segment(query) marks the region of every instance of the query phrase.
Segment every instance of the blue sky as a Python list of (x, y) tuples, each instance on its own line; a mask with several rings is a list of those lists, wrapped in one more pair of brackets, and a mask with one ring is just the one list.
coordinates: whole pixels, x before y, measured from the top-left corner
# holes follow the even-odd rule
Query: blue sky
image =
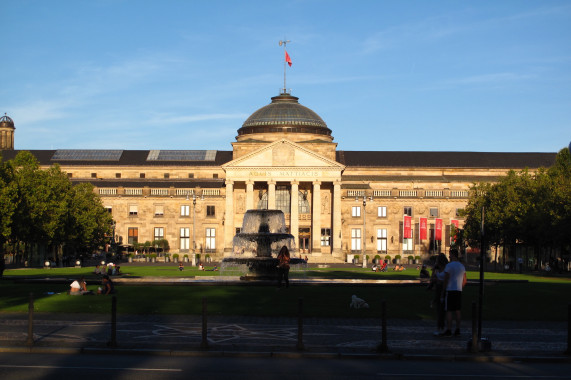
[(331, 128), (339, 150), (363, 150), (557, 152), (571, 141), (571, 1), (480, 0), (476, 1), (430, 1), (426, 0), (360, 1), (315, 0), (311, 1), (69, 0), (4, 0), (0, 3), (2, 59), (0, 65), (0, 112), (13, 118), (16, 126), (16, 149), (203, 149), (231, 150), (237, 131), (250, 114), (269, 103), (283, 86), (283, 50), (277, 42), (285, 38), (292, 41), (286, 46), (294, 65), (287, 70), (287, 86), (302, 104), (317, 112)]

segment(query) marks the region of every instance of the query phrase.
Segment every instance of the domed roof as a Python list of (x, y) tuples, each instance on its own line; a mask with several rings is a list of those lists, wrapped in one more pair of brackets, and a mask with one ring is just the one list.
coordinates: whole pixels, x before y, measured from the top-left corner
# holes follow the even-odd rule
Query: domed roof
[(0, 128), (10, 128), (15, 129), (13, 120), (5, 114), (4, 116), (0, 117)]
[(246, 120), (238, 131), (238, 135), (258, 133), (279, 132), (302, 133), (308, 133), (326, 135), (331, 136), (331, 131), (323, 120), (315, 112), (299, 103), (298, 98), (287, 93), (281, 93), (280, 95), (271, 98), (272, 102), (256, 111)]

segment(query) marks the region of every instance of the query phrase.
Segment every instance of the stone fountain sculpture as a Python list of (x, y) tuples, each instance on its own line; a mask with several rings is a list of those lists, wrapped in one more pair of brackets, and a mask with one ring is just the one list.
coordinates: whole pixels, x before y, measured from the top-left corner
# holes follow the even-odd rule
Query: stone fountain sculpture
[[(245, 214), (241, 231), (234, 236), (232, 256), (223, 259), (221, 271), (227, 266), (236, 265), (246, 265), (249, 272), (241, 278), (245, 280), (258, 279), (274, 280), (277, 276), (278, 254), (283, 245), (287, 247), (292, 255), (295, 250), (295, 240), (293, 235), (287, 232), (284, 213), (280, 210), (248, 210)], [(305, 260), (291, 257), (290, 265), (306, 264)]]

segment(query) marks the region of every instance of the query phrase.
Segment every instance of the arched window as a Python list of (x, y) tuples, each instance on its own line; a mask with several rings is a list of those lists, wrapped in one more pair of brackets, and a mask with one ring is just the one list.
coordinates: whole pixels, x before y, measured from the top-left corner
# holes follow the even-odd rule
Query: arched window
[[(276, 209), (280, 210), (284, 212), (284, 214), (289, 214), (291, 209), (291, 203), (290, 191), (288, 187), (284, 186), (276, 186)], [(307, 192), (298, 191), (298, 210), (299, 214), (310, 214), (310, 207), (308, 199)], [(266, 190), (264, 193), (260, 192), (260, 197), (257, 205), (257, 209), (268, 209), (268, 194)]]

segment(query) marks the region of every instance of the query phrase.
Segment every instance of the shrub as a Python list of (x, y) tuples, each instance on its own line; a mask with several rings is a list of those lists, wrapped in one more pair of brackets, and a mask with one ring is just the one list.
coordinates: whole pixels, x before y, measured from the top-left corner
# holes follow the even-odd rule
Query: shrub
[(390, 255), (386, 255), (384, 259), (390, 262), (391, 258), (391, 256)]
[(172, 255), (173, 259), (174, 262), (175, 260), (175, 262), (179, 260), (179, 254), (176, 253)]
[(397, 254), (395, 257), (395, 260), (400, 260), (402, 258), (401, 255)]

